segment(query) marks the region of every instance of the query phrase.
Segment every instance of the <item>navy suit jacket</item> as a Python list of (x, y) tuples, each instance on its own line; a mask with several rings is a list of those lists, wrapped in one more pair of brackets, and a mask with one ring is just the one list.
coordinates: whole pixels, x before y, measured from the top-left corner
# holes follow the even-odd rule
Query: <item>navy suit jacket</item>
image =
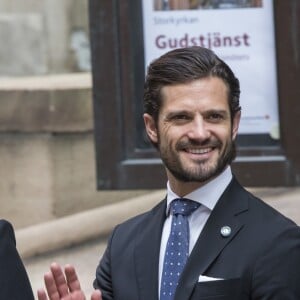
[[(198, 299), (221, 300), (242, 300), (246, 299), (273, 300), (300, 300), (300, 229), (290, 220), (245, 190), (234, 178), (217, 203), (200, 235), (183, 271), (176, 291), (175, 300), (194, 300)], [(158, 300), (158, 272), (160, 243), (163, 224), (165, 219), (166, 201), (165, 199), (150, 211), (131, 219), (116, 227), (111, 236), (106, 250), (97, 269), (94, 287), (102, 290), (104, 300)], [(224, 279), (219, 281), (198, 282), (199, 275)], [(222, 236), (220, 231), (223, 226), (230, 226), (231, 234), (227, 237)]]
[(10, 223), (4, 220), (0, 220), (0, 300), (34, 300), (33, 294), (28, 277), (20, 257), (17, 251), (15, 237), (14, 233), (13, 228)]

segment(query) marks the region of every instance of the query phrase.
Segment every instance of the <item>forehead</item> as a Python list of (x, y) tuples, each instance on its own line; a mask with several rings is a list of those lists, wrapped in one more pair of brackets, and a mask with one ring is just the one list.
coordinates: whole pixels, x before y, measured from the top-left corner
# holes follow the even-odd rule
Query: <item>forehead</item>
[(228, 96), (229, 92), (227, 86), (222, 79), (215, 77), (207, 77), (192, 81), (187, 83), (164, 86), (161, 91), (162, 98), (162, 102), (161, 111), (180, 109), (188, 110), (203, 109), (216, 109), (229, 110), (229, 105)]

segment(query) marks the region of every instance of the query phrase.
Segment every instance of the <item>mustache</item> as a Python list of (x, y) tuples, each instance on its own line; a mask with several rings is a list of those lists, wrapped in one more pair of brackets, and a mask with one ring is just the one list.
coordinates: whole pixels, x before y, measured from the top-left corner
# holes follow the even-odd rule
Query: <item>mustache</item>
[(200, 142), (201, 141), (191, 140), (185, 140), (179, 141), (176, 145), (176, 150), (183, 150), (187, 148), (196, 147), (203, 147), (214, 148), (221, 147), (223, 143), (218, 140), (213, 140), (209, 139), (211, 140), (207, 140)]

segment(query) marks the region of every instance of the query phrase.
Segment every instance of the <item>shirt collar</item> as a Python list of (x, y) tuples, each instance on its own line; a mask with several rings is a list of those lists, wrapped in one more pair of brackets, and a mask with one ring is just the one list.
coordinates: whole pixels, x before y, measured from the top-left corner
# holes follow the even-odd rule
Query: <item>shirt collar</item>
[[(232, 173), (229, 165), (222, 173), (212, 180), (203, 186), (184, 196), (186, 198), (197, 202), (206, 207), (212, 211), (222, 194), (232, 179)], [(166, 213), (168, 216), (171, 201), (177, 198), (181, 198), (171, 190), (169, 182), (167, 184), (167, 208)]]

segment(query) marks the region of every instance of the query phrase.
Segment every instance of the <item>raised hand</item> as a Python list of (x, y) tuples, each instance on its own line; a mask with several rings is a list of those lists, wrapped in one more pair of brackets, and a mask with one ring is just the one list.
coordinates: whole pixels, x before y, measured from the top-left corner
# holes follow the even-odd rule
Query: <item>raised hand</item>
[[(50, 271), (44, 275), (44, 280), (46, 288), (46, 292), (43, 288), (38, 290), (38, 300), (85, 300), (86, 298), (82, 290), (74, 267), (70, 265), (66, 265), (64, 272), (60, 265), (56, 263), (52, 263), (50, 267)], [(92, 293), (91, 300), (102, 300), (101, 293), (98, 289)]]

